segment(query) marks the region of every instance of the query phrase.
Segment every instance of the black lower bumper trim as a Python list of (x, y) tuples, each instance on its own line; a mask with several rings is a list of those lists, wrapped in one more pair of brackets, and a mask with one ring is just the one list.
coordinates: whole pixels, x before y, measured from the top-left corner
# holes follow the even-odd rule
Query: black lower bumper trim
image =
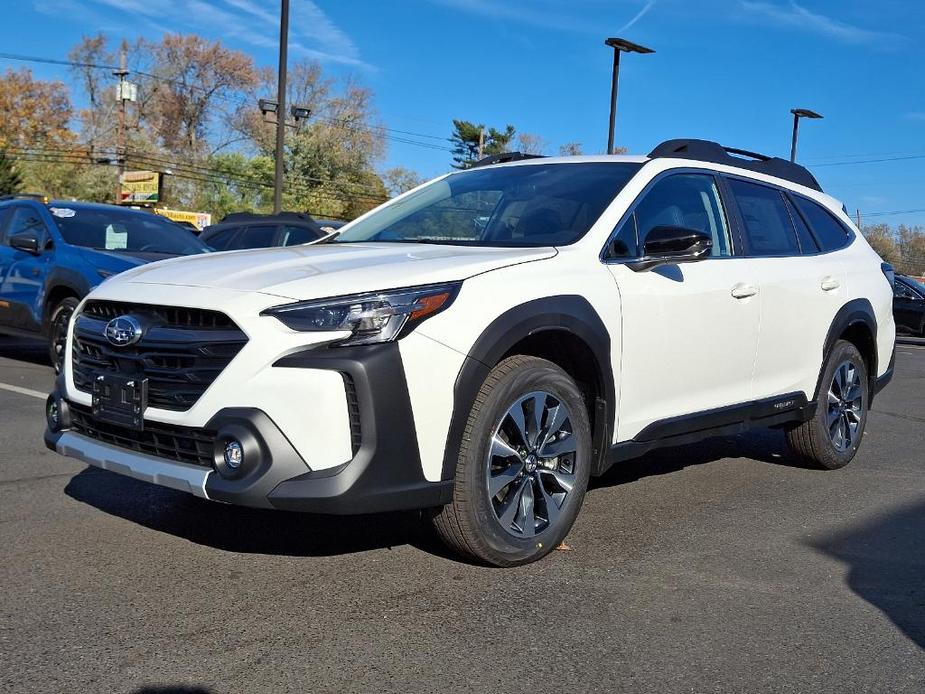
[(359, 447), (352, 460), (337, 469), (311, 472), (283, 482), (270, 493), (268, 499), (274, 508), (336, 514), (351, 514), (427, 508), (448, 503), (452, 497), (453, 481), (431, 482), (424, 478), (405, 373), (397, 342), (378, 345), (309, 349), (284, 357), (273, 365), (278, 368), (307, 368), (332, 370), (348, 375), (353, 383), (359, 419)]

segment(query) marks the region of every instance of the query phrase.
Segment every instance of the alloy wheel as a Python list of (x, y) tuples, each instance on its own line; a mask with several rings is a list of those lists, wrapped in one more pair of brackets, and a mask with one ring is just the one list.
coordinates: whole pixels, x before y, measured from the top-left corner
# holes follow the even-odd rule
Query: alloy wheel
[(826, 424), (830, 439), (838, 452), (847, 451), (858, 439), (864, 404), (859, 370), (852, 361), (843, 361), (836, 369), (828, 391)]
[(573, 433), (569, 410), (564, 403), (548, 392), (536, 391), (519, 398), (507, 411), (495, 427), (487, 459), (487, 489), (496, 518), (505, 531), (519, 538), (530, 538), (556, 525), (568, 496), (576, 481), (575, 471), (577, 443)]

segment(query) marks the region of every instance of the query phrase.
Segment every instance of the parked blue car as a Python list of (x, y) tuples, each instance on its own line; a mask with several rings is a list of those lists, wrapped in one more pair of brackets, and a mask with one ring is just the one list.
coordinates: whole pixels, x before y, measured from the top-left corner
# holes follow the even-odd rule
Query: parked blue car
[(10, 196), (0, 199), (0, 333), (45, 337), (49, 342), (49, 354), (55, 369), (59, 371), (63, 360), (68, 322), (79, 301), (93, 288), (110, 276), (145, 263), (176, 256), (208, 252), (209, 248), (187, 230), (171, 221), (150, 212), (111, 205), (68, 201), (45, 202), (37, 197)]

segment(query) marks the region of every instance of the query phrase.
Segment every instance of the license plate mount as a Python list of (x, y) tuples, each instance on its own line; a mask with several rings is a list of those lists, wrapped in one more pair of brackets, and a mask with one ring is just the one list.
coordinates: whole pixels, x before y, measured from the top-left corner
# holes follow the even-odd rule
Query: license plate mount
[(147, 407), (148, 385), (147, 379), (138, 377), (129, 377), (113, 374), (98, 374), (93, 378), (92, 399), (92, 414), (98, 420), (140, 431), (144, 428), (144, 413)]

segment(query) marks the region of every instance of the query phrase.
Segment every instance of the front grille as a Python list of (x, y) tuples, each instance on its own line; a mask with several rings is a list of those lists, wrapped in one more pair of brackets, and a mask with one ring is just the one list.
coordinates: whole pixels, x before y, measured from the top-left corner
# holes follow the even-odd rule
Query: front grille
[(71, 428), (76, 432), (108, 444), (165, 459), (212, 468), (215, 432), (209, 430), (184, 427), (174, 425), (145, 421), (144, 430), (139, 431), (100, 421), (92, 417), (90, 408), (69, 402), (69, 410), (71, 417)]
[[(247, 336), (225, 314), (209, 310), (97, 301), (87, 303), (76, 319), (72, 349), (74, 386), (81, 392), (91, 393), (93, 377), (101, 372), (148, 379), (148, 405), (160, 409), (182, 411), (191, 408), (247, 342)], [(142, 339), (132, 346), (115, 347), (105, 338), (105, 328), (110, 319), (124, 315), (133, 315), (146, 327)]]

